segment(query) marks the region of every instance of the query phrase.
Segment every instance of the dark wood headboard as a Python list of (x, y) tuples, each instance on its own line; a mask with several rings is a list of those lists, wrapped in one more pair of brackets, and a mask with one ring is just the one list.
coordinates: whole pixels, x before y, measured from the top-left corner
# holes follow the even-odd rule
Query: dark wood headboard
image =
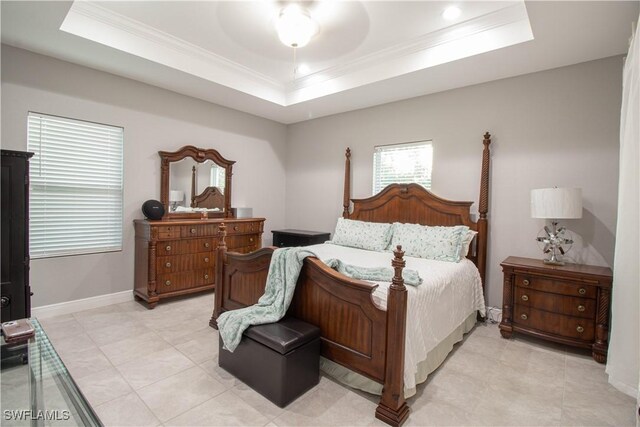
[(225, 199), (223, 194), (218, 187), (210, 186), (205, 189), (200, 195), (192, 195), (191, 207), (205, 208), (210, 209), (218, 208), (222, 211), (224, 208), (225, 203)]
[[(471, 219), (470, 211), (473, 201), (454, 201), (441, 198), (418, 184), (391, 184), (372, 197), (361, 199), (350, 199), (350, 160), (351, 152), (348, 147), (346, 151), (343, 217), (349, 219), (372, 222), (393, 223), (393, 222), (410, 223), (433, 226), (446, 226), (465, 225), (478, 232), (475, 243), (470, 251), (468, 257), (478, 267), (484, 288), (485, 283), (488, 231), (488, 222), (487, 218), (488, 206), (490, 151), (491, 136), (488, 131), (484, 136), (483, 142), (482, 167), (478, 210), (480, 215), (476, 222)], [(352, 201), (354, 210), (349, 209)]]

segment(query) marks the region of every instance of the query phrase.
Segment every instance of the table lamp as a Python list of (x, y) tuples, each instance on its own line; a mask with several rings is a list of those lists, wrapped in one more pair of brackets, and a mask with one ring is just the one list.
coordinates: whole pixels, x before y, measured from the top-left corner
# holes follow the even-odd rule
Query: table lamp
[(184, 192), (180, 190), (170, 190), (169, 199), (170, 204), (171, 202), (171, 211), (175, 211), (177, 208), (178, 203), (182, 203), (184, 199)]
[(531, 190), (531, 217), (536, 218), (551, 219), (552, 229), (545, 225), (544, 230), (547, 236), (541, 236), (537, 237), (537, 241), (543, 243), (543, 253), (548, 254), (548, 258), (543, 260), (544, 264), (559, 265), (565, 265), (562, 256), (570, 249), (570, 245), (574, 242), (571, 238), (565, 237), (566, 228), (562, 227), (558, 228), (558, 219), (577, 219), (582, 217), (582, 198), (581, 189), (575, 188), (546, 188)]

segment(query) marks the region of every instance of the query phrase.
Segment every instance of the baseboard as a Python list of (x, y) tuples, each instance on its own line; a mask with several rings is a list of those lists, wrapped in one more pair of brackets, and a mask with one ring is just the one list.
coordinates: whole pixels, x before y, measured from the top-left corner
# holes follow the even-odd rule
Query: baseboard
[(635, 399), (639, 398), (638, 397), (638, 389), (631, 386), (625, 383), (616, 380), (611, 378), (611, 375), (609, 375), (608, 382), (615, 388), (621, 392)]
[(125, 302), (133, 300), (133, 292), (130, 290), (109, 294), (101, 295), (93, 297), (54, 304), (31, 308), (31, 316), (38, 318), (48, 318), (61, 315), (70, 314), (76, 312)]

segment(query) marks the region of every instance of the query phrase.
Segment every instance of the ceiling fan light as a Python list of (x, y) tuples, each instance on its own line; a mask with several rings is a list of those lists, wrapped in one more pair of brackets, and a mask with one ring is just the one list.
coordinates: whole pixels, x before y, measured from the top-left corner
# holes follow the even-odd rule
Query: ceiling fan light
[(452, 7), (449, 7), (443, 11), (442, 15), (445, 20), (452, 21), (459, 17), (461, 13), (461, 9), (455, 6), (450, 6)]
[(318, 32), (318, 25), (305, 10), (294, 4), (287, 7), (281, 11), (276, 23), (276, 28), (280, 41), (287, 46), (297, 48), (307, 45), (312, 37)]

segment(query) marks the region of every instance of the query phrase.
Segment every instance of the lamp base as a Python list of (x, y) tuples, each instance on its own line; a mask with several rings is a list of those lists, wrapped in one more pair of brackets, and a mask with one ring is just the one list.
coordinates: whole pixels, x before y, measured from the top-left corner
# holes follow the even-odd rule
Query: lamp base
[(549, 265), (564, 266), (565, 264), (565, 262), (557, 259), (544, 259), (543, 262), (545, 265)]

